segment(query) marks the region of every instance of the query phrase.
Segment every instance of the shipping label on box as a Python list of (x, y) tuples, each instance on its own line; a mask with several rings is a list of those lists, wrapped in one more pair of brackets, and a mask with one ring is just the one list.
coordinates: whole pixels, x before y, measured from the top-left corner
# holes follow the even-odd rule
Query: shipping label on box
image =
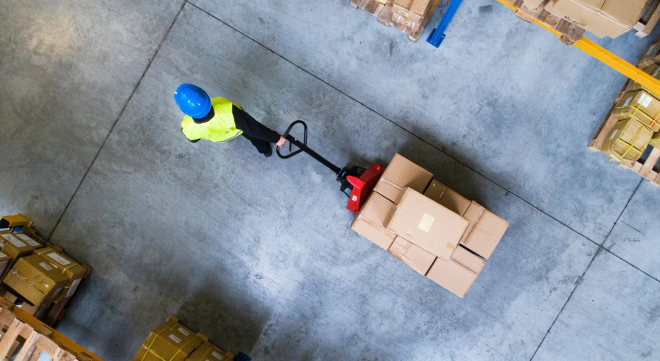
[(396, 154), (386, 169), (376, 185), (374, 190), (387, 198), (397, 205), (403, 193), (403, 189), (407, 187), (415, 190), (421, 193), (424, 192), (433, 177), (431, 173), (402, 156), (398, 154)]
[(388, 252), (416, 271), (423, 275), (427, 273), (432, 264), (435, 260), (436, 256), (426, 251), (407, 240), (401, 237), (397, 237), (394, 242), (390, 247)]
[(459, 242), (468, 225), (469, 221), (411, 188), (407, 188), (387, 228), (404, 238), (436, 256), (448, 260)]
[(368, 199), (353, 223), (351, 227), (354, 231), (368, 239), (385, 250), (387, 251), (397, 235), (386, 228), (387, 224), (394, 213), (396, 209), (396, 205), (386, 198), (378, 193), (373, 192)]

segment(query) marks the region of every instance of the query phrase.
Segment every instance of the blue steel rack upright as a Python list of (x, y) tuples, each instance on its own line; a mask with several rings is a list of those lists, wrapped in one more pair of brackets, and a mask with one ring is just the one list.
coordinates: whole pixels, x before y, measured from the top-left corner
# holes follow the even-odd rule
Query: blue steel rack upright
[(438, 27), (433, 30), (429, 36), (426, 41), (438, 49), (441, 44), (446, 36), (444, 33), (457, 11), (461, 4), (463, 0), (452, 0), (444, 14), (442, 19), (439, 24)]

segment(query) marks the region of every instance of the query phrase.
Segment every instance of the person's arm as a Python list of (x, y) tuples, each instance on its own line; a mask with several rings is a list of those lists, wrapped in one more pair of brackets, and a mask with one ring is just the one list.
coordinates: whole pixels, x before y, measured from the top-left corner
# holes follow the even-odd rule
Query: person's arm
[(233, 112), (236, 128), (242, 131), (250, 137), (261, 139), (270, 143), (279, 143), (281, 138), (280, 134), (274, 131), (255, 120), (254, 118), (244, 111), (234, 106), (233, 108)]

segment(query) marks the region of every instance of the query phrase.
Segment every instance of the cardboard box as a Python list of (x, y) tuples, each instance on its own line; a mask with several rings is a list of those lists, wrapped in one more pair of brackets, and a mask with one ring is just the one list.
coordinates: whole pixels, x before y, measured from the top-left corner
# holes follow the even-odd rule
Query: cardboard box
[(406, 188), (402, 198), (387, 228), (404, 238), (436, 256), (448, 260), (459, 242), (468, 225), (469, 221), (411, 188)]
[(646, 51), (640, 59), (637, 64), (637, 68), (646, 68), (654, 64), (660, 63), (660, 41), (650, 45)]
[(615, 108), (613, 114), (617, 119), (624, 120), (634, 117), (638, 118), (641, 122), (650, 127), (657, 127), (657, 123), (660, 119), (660, 101), (647, 92), (642, 90), (625, 94)]
[(388, 250), (390, 246), (394, 241), (396, 234), (386, 228), (388, 223), (396, 209), (396, 205), (383, 196), (373, 191), (372, 193), (351, 226), (354, 231), (366, 238), (385, 250)]
[(606, 36), (615, 38), (629, 31), (636, 24), (628, 25), (623, 23), (615, 19), (605, 15), (598, 11), (589, 8), (569, 0), (555, 0), (548, 2), (545, 6), (545, 10), (578, 26), (598, 37), (602, 38)]
[(464, 216), (470, 223), (462, 237), (460, 243), (473, 252), (485, 259), (488, 259), (505, 233), (509, 226), (509, 223), (483, 207), (476, 202), (472, 202)]
[(3, 284), (16, 294), (33, 305), (38, 306), (52, 301), (61, 293), (68, 280), (66, 276), (59, 271), (53, 268), (38, 255), (32, 255), (18, 259), (3, 281)]
[(71, 298), (74, 294), (83, 278), (87, 274), (87, 269), (82, 266), (76, 261), (60, 252), (58, 252), (49, 247), (40, 249), (34, 251), (34, 253), (39, 255), (53, 267), (64, 274), (69, 280), (65, 287), (64, 291), (58, 299), (58, 301)]
[(439, 258), (433, 263), (426, 277), (458, 296), (464, 298), (466, 294), (473, 284), (477, 277), (477, 274), (456, 261), (451, 259), (447, 261)]
[(133, 361), (162, 361), (163, 359), (171, 361), (185, 361), (203, 341), (207, 341), (203, 336), (194, 333), (183, 325), (181, 325), (175, 317), (170, 317), (163, 325), (159, 326), (153, 330), (143, 344), (142, 344), (138, 353), (133, 359)]
[(410, 6), (410, 8), (411, 12), (421, 16), (425, 15), (427, 10), (430, 5), (431, 1), (429, 0), (414, 0)]
[(631, 28), (635, 26), (640, 19), (647, 5), (647, 0), (570, 0), (576, 3), (596, 11), (603, 16), (608, 17), (628, 26)]
[(392, 8), (393, 21), (398, 22), (394, 20), (395, 16), (402, 18), (407, 21), (413, 23), (421, 23), (423, 13), (420, 15), (416, 14), (407, 8), (400, 6), (395, 3)]
[(1, 233), (0, 236), (0, 244), (2, 244), (1, 252), (12, 258), (6, 267), (6, 272), (8, 272), (18, 259), (25, 256), (31, 255), (35, 249), (42, 247), (39, 243), (33, 240), (29, 243), (24, 240), (23, 237), (30, 237), (20, 234)]
[(457, 262), (465, 267), (469, 269), (473, 272), (479, 274), (485, 265), (486, 264), (486, 260), (474, 253), (469, 250), (462, 245), (459, 245), (454, 252), (451, 257), (451, 259)]
[(5, 274), (8, 269), (9, 269), (12, 262), (13, 258), (4, 253), (0, 252), (0, 276)]
[(435, 260), (436, 256), (426, 251), (407, 240), (401, 237), (397, 237), (389, 248), (388, 252), (416, 271), (423, 275), (425, 275)]
[(185, 361), (229, 361), (233, 360), (234, 356), (233, 354), (224, 352), (210, 343), (208, 342), (203, 342), (200, 346), (196, 348), (193, 352)]
[(413, 189), (420, 193), (424, 192), (426, 188), (434, 176), (429, 172), (400, 155), (396, 154), (386, 169), (376, 185), (374, 190), (387, 198), (393, 202), (398, 204), (403, 192), (404, 188), (408, 187)]
[(601, 147), (601, 152), (607, 155), (613, 160), (618, 162), (626, 160), (629, 161), (635, 161), (640, 158), (653, 136), (653, 132), (635, 118), (618, 121), (613, 128)]
[(392, 22), (394, 23), (401, 24), (411, 29), (412, 30), (416, 29), (419, 25), (417, 23), (413, 22), (407, 18), (396, 14), (392, 14)]
[(413, 1), (414, 0), (394, 0), (394, 5), (397, 5), (406, 9), (409, 9)]
[(442, 205), (452, 211), (462, 216), (471, 204), (471, 201), (470, 201), (453, 190), (443, 184), (437, 180), (434, 179), (424, 193), (425, 196)]

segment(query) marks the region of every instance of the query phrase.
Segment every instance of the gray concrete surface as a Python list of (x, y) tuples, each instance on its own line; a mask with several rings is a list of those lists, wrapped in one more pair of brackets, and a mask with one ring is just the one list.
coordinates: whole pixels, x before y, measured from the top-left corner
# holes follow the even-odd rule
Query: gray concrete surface
[[(3, 2), (0, 14), (12, 21), (0, 37), (0, 74), (10, 82), (1, 97), (3, 134), (0, 209), (4, 213), (22, 212), (33, 218), (42, 231), (76, 258), (95, 267), (94, 275), (83, 286), (60, 330), (108, 360), (130, 360), (149, 330), (173, 313), (226, 350), (243, 350), (258, 360), (407, 360), (653, 359), (658, 280), (653, 217), (658, 191), (584, 148), (624, 79), (575, 49), (562, 46), (556, 38), (517, 19), (502, 6), (488, 1), (465, 2), (440, 51), (423, 43), (415, 44), (344, 2), (267, 1), (240, 2), (199, 0), (192, 2), (100, 2), (79, 4), (60, 0), (41, 7), (35, 2)], [(397, 151), (433, 171), (440, 180), (510, 221), (512, 226), (464, 301), (420, 276), (347, 228), (352, 219), (329, 171), (304, 155), (287, 161), (261, 158), (243, 138), (224, 145), (186, 142), (178, 125), (182, 116), (171, 97), (180, 82), (195, 82), (213, 94), (233, 99), (266, 124), (281, 131), (294, 119), (305, 119), (310, 126), (310, 144), (337, 164), (387, 162)], [(602, 44), (633, 61), (649, 41), (628, 36)], [(48, 99), (48, 106), (32, 107), (26, 94)]]

